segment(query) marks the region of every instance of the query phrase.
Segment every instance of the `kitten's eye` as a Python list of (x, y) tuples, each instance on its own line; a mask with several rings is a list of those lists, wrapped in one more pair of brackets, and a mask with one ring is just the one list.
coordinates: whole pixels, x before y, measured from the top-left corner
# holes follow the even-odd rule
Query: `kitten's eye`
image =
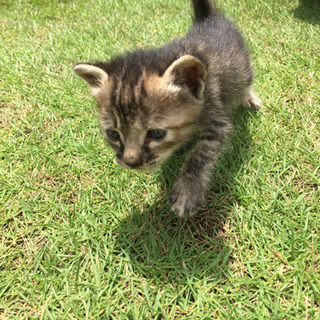
[(154, 130), (149, 130), (147, 133), (147, 138), (155, 140), (162, 140), (165, 136), (167, 132), (165, 129), (156, 129)]
[(118, 132), (114, 130), (108, 129), (106, 132), (108, 137), (112, 140), (114, 141), (118, 141), (120, 140), (120, 136)]

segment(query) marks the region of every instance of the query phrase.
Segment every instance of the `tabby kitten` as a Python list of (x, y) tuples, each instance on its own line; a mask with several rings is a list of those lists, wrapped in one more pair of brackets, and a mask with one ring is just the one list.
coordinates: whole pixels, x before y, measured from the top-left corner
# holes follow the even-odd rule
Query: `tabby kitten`
[(184, 164), (171, 192), (170, 199), (174, 211), (181, 217), (195, 214), (199, 206), (204, 204), (212, 167), (232, 127), (228, 114), (234, 104), (244, 104), (256, 109), (260, 107), (261, 102), (251, 87), (253, 76), (249, 55), (243, 40), (236, 27), (218, 11), (209, 0), (193, 0), (194, 16), (194, 24), (186, 37), (178, 39), (159, 49), (140, 50), (116, 58), (110, 62), (82, 63), (76, 64), (73, 71), (91, 85), (93, 97), (98, 101), (101, 128), (104, 136), (116, 153), (116, 160), (124, 168), (141, 170), (154, 168), (165, 161), (173, 152), (190, 139), (194, 131), (201, 131), (202, 135)]

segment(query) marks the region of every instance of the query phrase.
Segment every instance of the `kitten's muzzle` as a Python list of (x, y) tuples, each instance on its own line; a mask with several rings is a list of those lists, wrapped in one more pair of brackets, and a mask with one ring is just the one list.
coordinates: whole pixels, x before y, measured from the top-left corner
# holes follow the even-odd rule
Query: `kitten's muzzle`
[(121, 159), (123, 163), (127, 166), (131, 168), (137, 168), (143, 165), (143, 162), (141, 154), (136, 149), (128, 148), (129, 149), (125, 149)]

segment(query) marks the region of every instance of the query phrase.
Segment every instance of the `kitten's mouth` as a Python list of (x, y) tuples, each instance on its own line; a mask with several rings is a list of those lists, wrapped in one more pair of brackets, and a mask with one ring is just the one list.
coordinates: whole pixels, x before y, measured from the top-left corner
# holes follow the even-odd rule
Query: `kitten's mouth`
[(143, 171), (151, 171), (156, 169), (160, 164), (158, 161), (154, 162), (154, 161), (151, 163), (143, 164), (135, 166), (133, 165), (129, 165), (122, 161), (118, 159), (116, 159), (116, 161), (122, 168), (130, 170)]

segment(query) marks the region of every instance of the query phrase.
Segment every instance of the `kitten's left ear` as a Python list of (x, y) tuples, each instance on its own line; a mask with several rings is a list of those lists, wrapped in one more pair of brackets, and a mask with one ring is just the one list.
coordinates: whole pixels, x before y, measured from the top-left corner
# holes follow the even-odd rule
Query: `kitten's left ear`
[(103, 70), (95, 65), (83, 63), (78, 63), (80, 64), (75, 65), (73, 69), (74, 72), (83, 79), (94, 89), (100, 88), (108, 79), (108, 74)]
[(169, 85), (180, 89), (186, 87), (193, 96), (198, 99), (202, 98), (205, 86), (205, 82), (207, 73), (206, 66), (204, 62), (192, 55), (186, 54), (173, 62), (165, 72), (164, 77)]

